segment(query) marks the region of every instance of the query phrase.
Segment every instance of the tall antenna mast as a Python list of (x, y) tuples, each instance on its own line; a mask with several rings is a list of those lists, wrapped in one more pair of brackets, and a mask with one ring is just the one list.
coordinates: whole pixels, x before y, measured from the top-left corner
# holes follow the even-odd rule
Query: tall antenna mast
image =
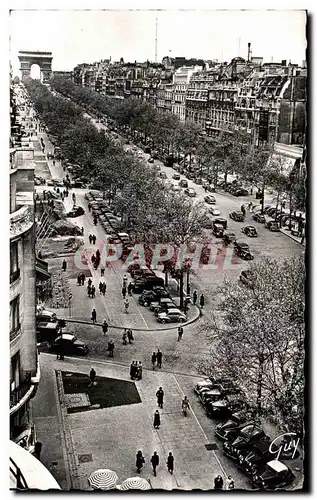
[(155, 39), (155, 63), (157, 63), (157, 41), (158, 25), (158, 20), (156, 17), (156, 24)]

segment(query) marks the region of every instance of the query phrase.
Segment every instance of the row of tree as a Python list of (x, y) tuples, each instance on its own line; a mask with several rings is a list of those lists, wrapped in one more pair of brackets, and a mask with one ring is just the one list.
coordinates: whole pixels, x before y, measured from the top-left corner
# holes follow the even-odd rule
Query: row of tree
[(224, 174), (225, 185), (229, 173), (234, 173), (251, 186), (255, 186), (262, 194), (262, 208), (264, 204), (264, 190), (269, 187), (287, 195), (290, 200), (291, 210), (305, 210), (305, 179), (297, 166), (290, 172), (284, 173), (284, 163), (274, 155), (272, 145), (265, 144), (257, 146), (251, 143), (249, 134), (239, 130), (230, 133), (223, 131), (218, 136), (211, 138), (206, 136), (197, 124), (191, 121), (181, 122), (173, 113), (161, 114), (152, 105), (135, 98), (122, 100), (109, 98), (87, 88), (78, 86), (71, 82), (60, 77), (56, 77), (52, 82), (52, 87), (62, 94), (67, 96), (101, 118), (106, 116), (126, 134), (134, 140), (141, 140), (144, 145), (149, 144), (152, 148), (168, 154), (173, 154), (175, 158), (188, 157), (190, 170), (193, 157), (204, 172), (209, 181), (217, 185), (220, 174)]

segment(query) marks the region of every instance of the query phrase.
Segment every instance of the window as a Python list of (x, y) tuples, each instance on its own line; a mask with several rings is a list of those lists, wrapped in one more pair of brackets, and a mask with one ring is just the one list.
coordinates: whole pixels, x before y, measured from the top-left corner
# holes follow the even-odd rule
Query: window
[(20, 296), (17, 296), (14, 300), (10, 302), (10, 333), (14, 333), (18, 331), (20, 327), (20, 315), (19, 306)]
[(18, 258), (18, 242), (15, 242), (10, 245), (10, 284), (14, 282), (20, 276), (20, 272)]

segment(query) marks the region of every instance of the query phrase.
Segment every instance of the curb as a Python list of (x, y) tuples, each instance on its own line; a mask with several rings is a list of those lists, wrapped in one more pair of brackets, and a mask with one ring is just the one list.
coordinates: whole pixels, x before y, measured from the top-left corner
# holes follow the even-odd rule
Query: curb
[(288, 230), (280, 229), (280, 233), (285, 235), (300, 245), (305, 248), (305, 244), (300, 241), (298, 241), (298, 239), (287, 231)]
[[(191, 319), (188, 321), (184, 323), (177, 323), (176, 326), (165, 328), (154, 329), (136, 328), (135, 327), (131, 328), (134, 331), (138, 331), (155, 332), (173, 330), (179, 326), (185, 327), (190, 325), (194, 323), (200, 319), (201, 317), (201, 313), (200, 309), (196, 306), (194, 306), (196, 310), (195, 316)], [(63, 318), (67, 322), (71, 323), (84, 324), (86, 325), (102, 327), (102, 323), (96, 323), (94, 324), (89, 321), (83, 320), (78, 320), (65, 317), (67, 318)], [(127, 328), (126, 326), (108, 325), (108, 328), (118, 329), (122, 330), (123, 328)]]

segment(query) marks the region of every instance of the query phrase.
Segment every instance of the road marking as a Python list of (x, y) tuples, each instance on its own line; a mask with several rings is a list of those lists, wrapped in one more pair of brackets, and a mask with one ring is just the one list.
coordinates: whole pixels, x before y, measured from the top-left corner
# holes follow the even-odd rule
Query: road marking
[[(195, 413), (191, 406), (191, 412), (193, 415), (207, 443), (209, 440), (202, 427)], [(217, 462), (223, 473), (227, 478), (228, 476), (226, 472), (218, 458), (214, 450), (212, 450), (212, 452)], [(185, 396), (185, 395), (175, 375), (173, 375), (173, 376), (181, 394), (183, 395), (181, 396)]]

